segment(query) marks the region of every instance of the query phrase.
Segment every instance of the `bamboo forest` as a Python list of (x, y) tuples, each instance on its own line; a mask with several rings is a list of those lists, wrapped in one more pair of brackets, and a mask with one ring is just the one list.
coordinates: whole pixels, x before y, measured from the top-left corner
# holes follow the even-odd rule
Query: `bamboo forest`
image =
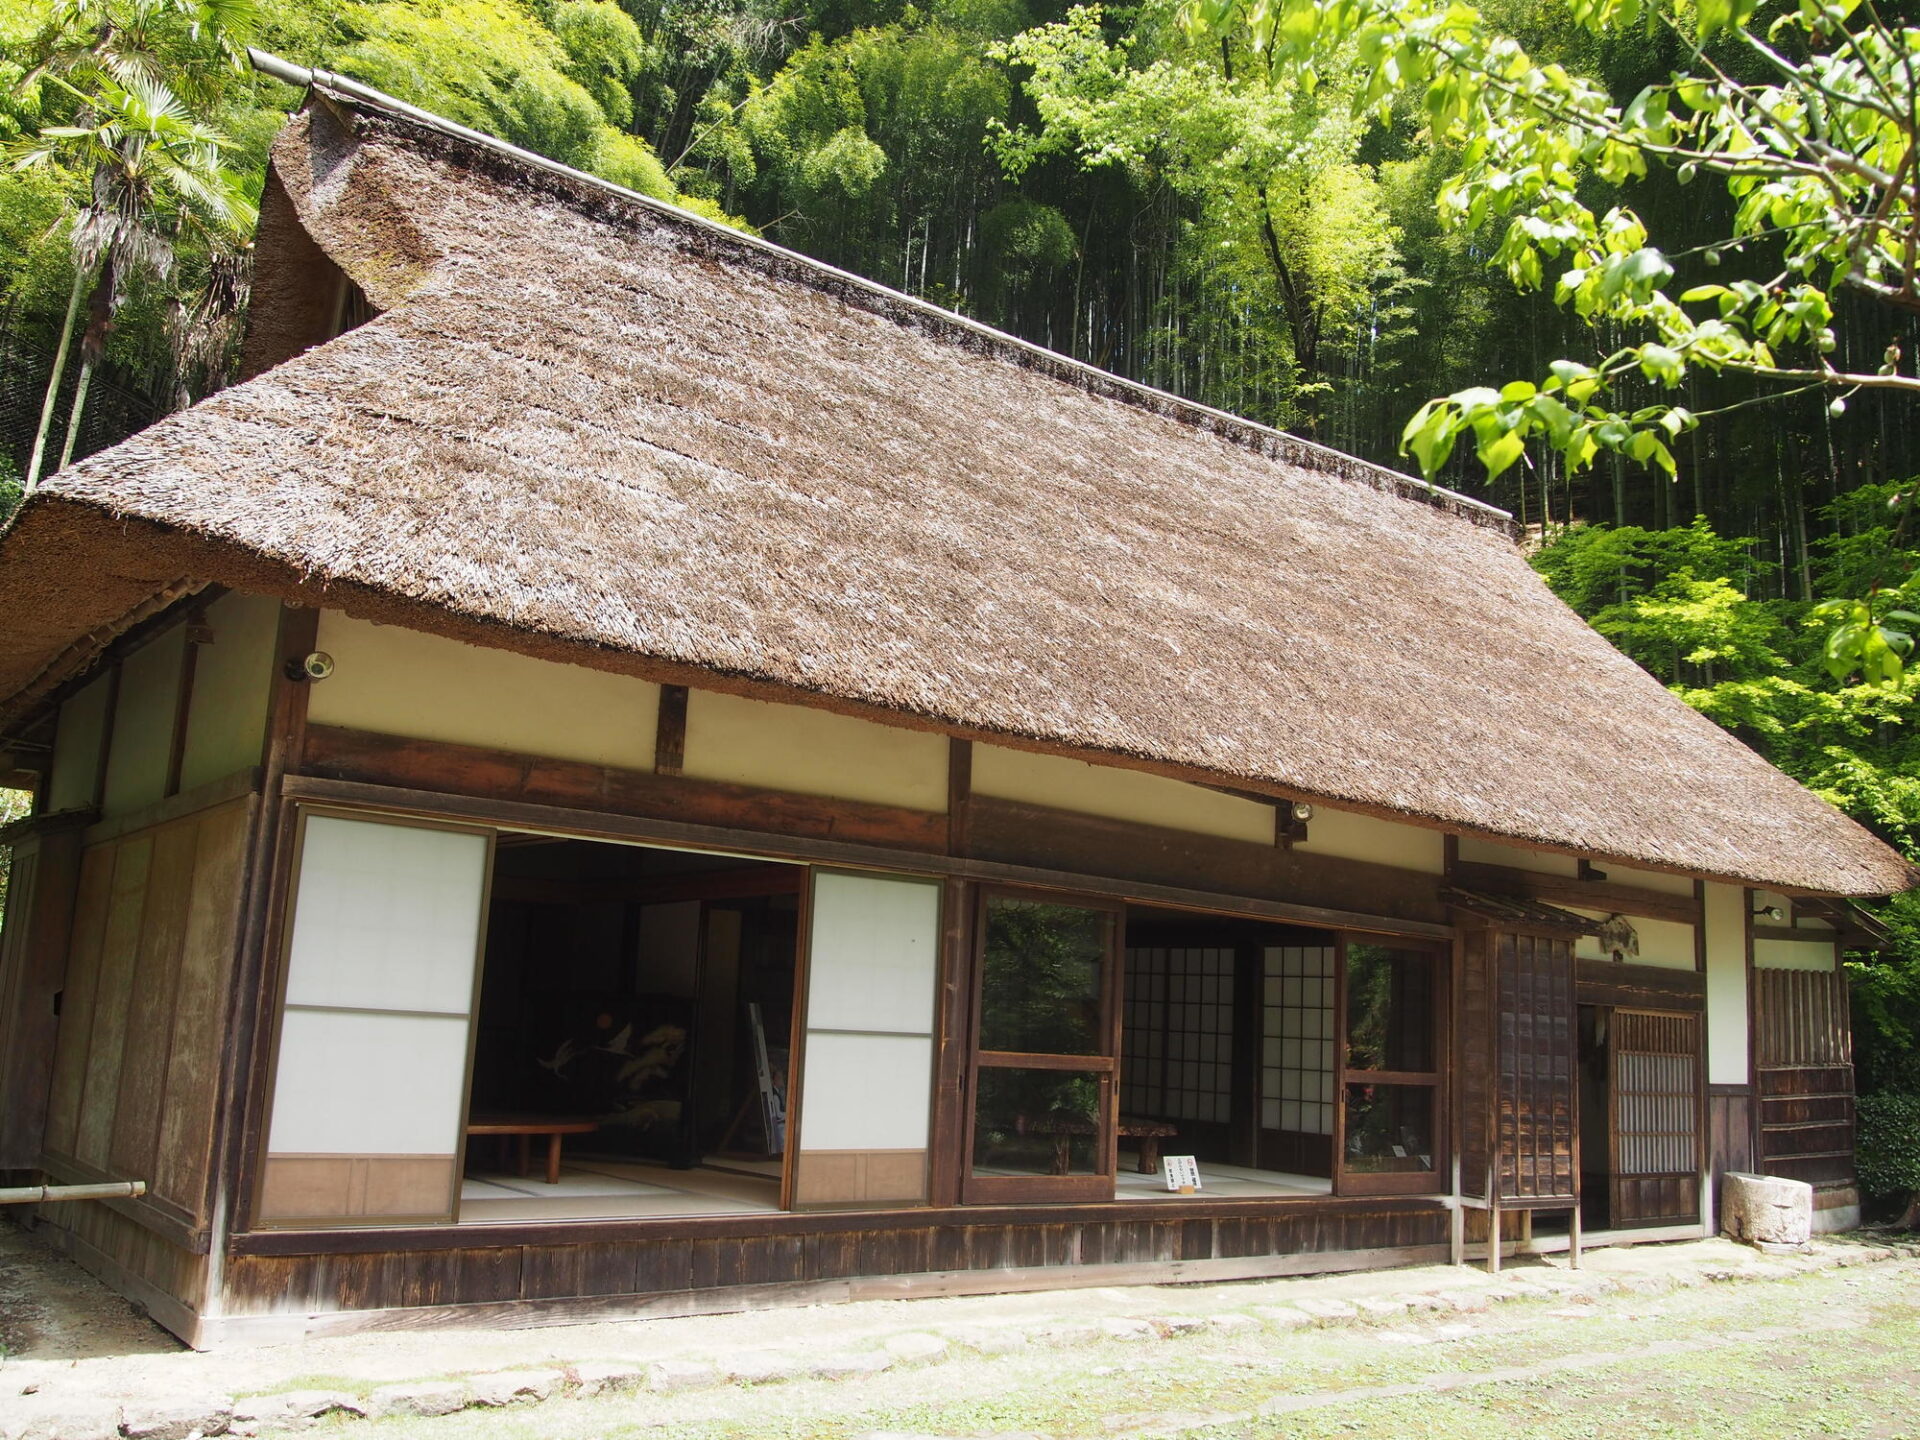
[[(1096, 366), (1467, 493), (1512, 513), (1538, 570), (1567, 603), (1682, 698), (1913, 858), (1920, 861), (1920, 672), (1903, 663), (1920, 623), (1910, 487), (1920, 475), (1914, 65), (1920, 30), (1850, 0), (1405, 0), (1148, 0), (1100, 5), (1028, 0), (0, 0), (0, 479), (10, 507), (26, 485), (223, 386), (233, 371), (248, 289), (248, 235), (273, 134), (300, 94), (245, 64), (246, 45), (345, 76), (529, 150), (680, 205)], [(1899, 897), (1878, 908), (1899, 947), (1853, 964), (1861, 1091), (1920, 1092), (1920, 904)]]

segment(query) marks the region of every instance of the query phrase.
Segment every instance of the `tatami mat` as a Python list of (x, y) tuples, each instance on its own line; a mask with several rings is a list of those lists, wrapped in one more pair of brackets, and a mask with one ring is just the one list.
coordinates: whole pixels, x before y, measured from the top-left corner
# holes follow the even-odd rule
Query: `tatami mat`
[(526, 1177), (486, 1171), (464, 1177), (459, 1219), (463, 1224), (570, 1219), (613, 1219), (770, 1213), (778, 1210), (778, 1180), (698, 1168), (685, 1170), (615, 1161), (585, 1160), (564, 1162), (559, 1183), (549, 1187), (540, 1172)]

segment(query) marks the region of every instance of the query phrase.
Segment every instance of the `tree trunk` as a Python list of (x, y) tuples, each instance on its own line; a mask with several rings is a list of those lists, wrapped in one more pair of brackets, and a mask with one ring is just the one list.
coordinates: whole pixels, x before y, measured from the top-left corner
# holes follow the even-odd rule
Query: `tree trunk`
[(39, 419), (24, 486), (25, 493), (32, 493), (39, 481), (59, 387), (71, 347), (75, 322), (88, 276), (86, 267), (76, 266), (74, 281)]
[(65, 469), (71, 462), (94, 367), (92, 360), (83, 360), (72, 405), (70, 409), (62, 451), (55, 473)]

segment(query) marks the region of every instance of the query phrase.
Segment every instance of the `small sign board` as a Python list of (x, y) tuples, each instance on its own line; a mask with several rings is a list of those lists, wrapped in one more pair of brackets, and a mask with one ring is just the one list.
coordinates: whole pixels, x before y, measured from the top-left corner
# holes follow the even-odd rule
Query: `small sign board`
[(1199, 1192), (1201, 1185), (1196, 1156), (1162, 1156), (1162, 1163), (1167, 1189), (1171, 1192), (1190, 1194)]

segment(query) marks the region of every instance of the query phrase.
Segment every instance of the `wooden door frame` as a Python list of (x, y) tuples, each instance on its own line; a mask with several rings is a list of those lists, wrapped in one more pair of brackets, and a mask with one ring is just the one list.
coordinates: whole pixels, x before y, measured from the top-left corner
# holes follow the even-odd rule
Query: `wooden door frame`
[[(966, 991), (970, 1004), (963, 1061), (965, 1078), (958, 1174), (962, 1204), (1006, 1204), (1113, 1200), (1116, 1181), (1119, 1097), (1118, 1082), (1126, 919), (1126, 902), (1101, 896), (1017, 886), (978, 884), (969, 909), (972, 917)], [(1104, 1053), (1093, 1057), (984, 1051), (979, 1047), (987, 936), (986, 909), (996, 897), (1024, 900), (1104, 913), (1110, 917), (1103, 971), (1100, 1027)], [(1095, 1144), (1098, 1169), (1092, 1175), (977, 1176), (972, 1173), (981, 1069), (1056, 1069), (1064, 1072), (1097, 1074), (1100, 1094)], [(995, 1064), (981, 1065), (983, 1054), (999, 1057)]]
[[(1708, 1127), (1708, 1109), (1705, 1083), (1706, 1025), (1704, 1011), (1668, 1010), (1647, 1006), (1610, 1005), (1603, 1007), (1608, 1017), (1606, 1109), (1607, 1113), (1607, 1160), (1608, 1230), (1656, 1228), (1685, 1222), (1671, 1217), (1626, 1221), (1621, 1214), (1619, 1185), (1622, 1178), (1648, 1178), (1640, 1172), (1627, 1172), (1620, 1169), (1618, 1063), (1621, 1050), (1614, 1038), (1617, 1018), (1624, 1013), (1686, 1021), (1691, 1030), (1693, 1045), (1689, 1059), (1692, 1078), (1694, 1179), (1696, 1211), (1704, 1206), (1708, 1177), (1703, 1159)], [(1669, 1172), (1678, 1176), (1689, 1172)]]
[[(1451, 1000), (1453, 989), (1453, 946), (1440, 942), (1397, 937), (1382, 937), (1363, 932), (1335, 932), (1334, 1069), (1334, 1106), (1332, 1192), (1335, 1196), (1426, 1194), (1446, 1191), (1452, 1152), (1450, 1091), (1451, 1071)], [(1349, 1069), (1347, 1025), (1348, 950), (1355, 943), (1428, 955), (1434, 967), (1430, 1019), (1435, 1069), (1430, 1072), (1356, 1071)], [(1431, 1170), (1353, 1174), (1346, 1166), (1346, 1098), (1350, 1075), (1369, 1077), (1374, 1083), (1424, 1086), (1433, 1094)]]

